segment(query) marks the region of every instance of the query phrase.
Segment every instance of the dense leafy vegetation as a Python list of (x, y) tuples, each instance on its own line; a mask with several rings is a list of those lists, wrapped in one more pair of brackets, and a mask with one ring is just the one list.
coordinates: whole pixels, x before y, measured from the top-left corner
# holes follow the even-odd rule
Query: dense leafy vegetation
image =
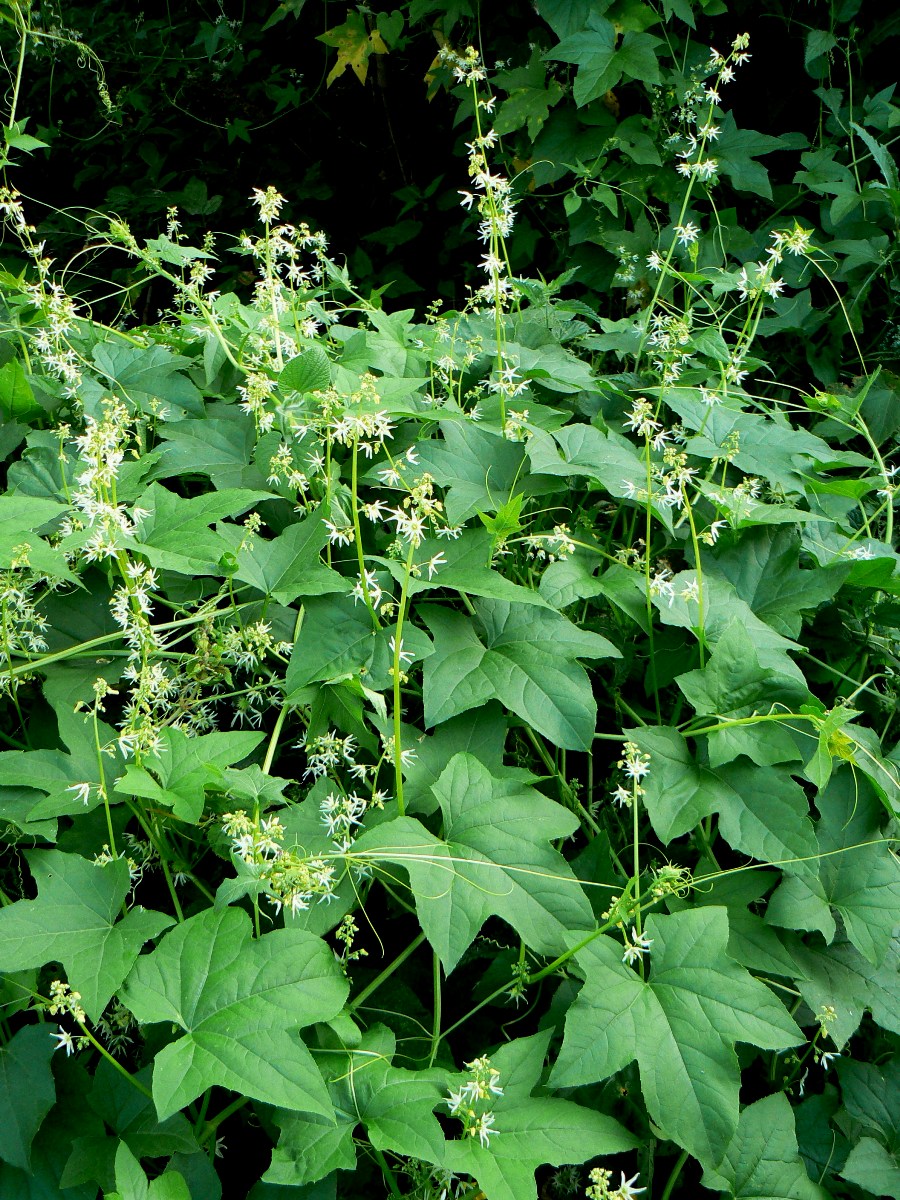
[[(900, 1197), (900, 1044), (897, 667), (898, 557), (893, 547), (898, 411), (893, 262), (900, 188), (890, 146), (900, 115), (891, 87), (869, 92), (856, 73), (867, 46), (852, 3), (830, 7), (802, 39), (816, 119), (801, 132), (758, 133), (735, 119), (745, 72), (764, 56), (718, 1), (540, 0), (524, 17), (499, 4), (482, 26), (465, 0), (419, 0), (392, 11), (327, 9), (325, 85), (369, 88), (378, 63), (406, 54), (464, 133), (464, 152), (377, 245), (401, 255), (380, 265), (359, 245), (338, 250), (265, 178), (228, 235), (200, 228), (218, 208), (202, 179), (175, 188), (161, 174), (152, 204), (136, 179), (87, 218), (64, 197), (41, 219), (23, 183), (60, 131), (30, 121), (49, 61), (67, 86), (84, 88), (64, 56), (81, 53), (113, 118), (132, 120), (156, 75), (117, 90), (103, 74), (109, 16), (97, 7), (95, 39), (60, 15), (0, 4), (10, 81), (5, 126), (0, 342), (0, 796), (1, 1196), (185, 1200), (376, 1197), (628, 1200), (716, 1192), (741, 1200)], [(303, 0), (290, 0), (238, 39), (227, 18), (199, 28), (197, 46), (235, 81), (272, 30), (313, 31)], [(462, 203), (460, 226), (433, 256), (445, 272), (467, 244), (447, 292), (423, 309), (392, 304), (433, 249), (424, 210)], [(248, 94), (288, 109), (304, 98), (286, 67), (255, 65)], [(151, 48), (182, 27), (162, 21), (137, 25)], [(262, 144), (264, 132), (229, 122), (228, 141)], [(52, 256), (76, 231), (82, 244), (64, 269)]]

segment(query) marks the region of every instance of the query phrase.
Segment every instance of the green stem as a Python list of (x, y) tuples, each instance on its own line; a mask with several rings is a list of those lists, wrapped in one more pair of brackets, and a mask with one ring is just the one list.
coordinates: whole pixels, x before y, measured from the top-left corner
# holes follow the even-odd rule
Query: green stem
[(118, 857), (116, 848), (115, 839), (107, 790), (106, 786), (102, 748), (100, 743), (98, 719), (98, 702), (93, 705), (93, 724), (94, 740), (99, 772), (99, 784), (105, 810), (110, 852), (114, 858)]
[(83, 1034), (97, 1051), (134, 1087), (146, 1097), (152, 1100), (152, 1092), (126, 1070), (106, 1049), (84, 1024), (79, 1021), (79, 1026)]
[[(94, 650), (123, 639), (124, 631), (119, 631), (101, 636), (62, 650), (33, 659), (29, 659), (18, 666), (9, 668), (8, 673), (12, 676), (43, 670), (46, 666), (75, 657), (90, 655)], [(233, 610), (215, 610), (197, 613), (188, 618), (158, 624), (150, 627), (154, 633), (193, 626), (221, 615), (227, 615)], [(250, 607), (252, 602), (234, 605), (234, 610)]]
[(9, 126), (14, 126), (23, 73), (29, 28), (27, 23), (22, 17), (20, 6), (16, 3), (13, 8), (17, 19), (16, 23), (19, 33), (20, 40), (17, 66), (7, 122)]
[[(634, 924), (638, 937), (642, 931), (640, 900), (640, 873), (639, 832), (639, 807), (641, 790), (638, 779), (634, 779), (632, 790), (632, 806), (633, 864), (633, 891), (636, 907), (634, 918)], [(639, 957), (639, 963), (643, 977), (643, 959)]]
[(694, 738), (727, 729), (742, 726), (747, 726), (767, 722), (805, 721), (814, 725), (820, 722), (822, 718), (817, 714), (807, 714), (787, 712), (782, 714), (761, 714), (720, 722), (716, 724), (695, 729), (688, 728), (680, 731), (685, 737)]
[(393, 681), (393, 711), (395, 786), (399, 815), (405, 815), (405, 805), (403, 793), (402, 762), (401, 660), (402, 633), (405, 616), (414, 550), (411, 542), (407, 555), (404, 578), (394, 638)]
[(402, 1197), (396, 1178), (385, 1157), (382, 1151), (371, 1145), (373, 1154), (381, 1169), (385, 1182), (389, 1189), (391, 1196)]
[(645, 595), (649, 655), (650, 659), (649, 677), (654, 696), (655, 711), (658, 725), (662, 725), (661, 707), (655, 655), (655, 637), (651, 588), (651, 575), (652, 503), (652, 474), (649, 436), (645, 434), (646, 483), (647, 497), (645, 511), (645, 546), (644, 561)]
[(354, 437), (351, 458), (351, 503), (354, 534), (354, 539), (357, 555), (361, 588), (365, 602), (376, 630), (382, 627), (372, 601), (365, 572), (361, 528), (358, 507), (358, 441)]
[(361, 1006), (415, 951), (425, 940), (425, 933), (420, 933), (391, 963), (352, 1000), (348, 1002), (348, 1007), (353, 1010)]
[(531, 985), (552, 974), (579, 951), (584, 948), (604, 932), (613, 926), (616, 922), (610, 921), (583, 938), (576, 946), (560, 955), (549, 964), (540, 970), (531, 974), (527, 978), (527, 983)]
[(671, 1171), (661, 1196), (659, 1200), (669, 1200), (671, 1194), (683, 1168), (689, 1156), (687, 1150), (682, 1150)]
[(161, 853), (160, 858), (161, 865), (173, 905), (178, 923), (183, 923), (185, 919), (181, 905), (174, 882), (169, 867), (166, 855)]
[(433, 953), (433, 985), (434, 1007), (431, 1048), (428, 1066), (432, 1067), (435, 1059), (440, 1041), (440, 1029), (442, 1016), (441, 963), (438, 955)]
[[(262, 768), (262, 773), (268, 775), (271, 769), (278, 742), (289, 708), (286, 696), (281, 705), (267, 748)], [(303, 622), (305, 609), (301, 606), (296, 616), (292, 640), (295, 644)]]
[(205, 1144), (223, 1122), (247, 1104), (250, 1098), (245, 1096), (236, 1098), (213, 1118), (207, 1121), (197, 1140), (200, 1145)]
[(685, 491), (683, 490), (685, 508), (689, 523), (694, 553), (697, 589), (698, 617), (698, 624), (697, 631), (700, 665), (701, 670), (705, 667), (706, 655), (706, 640), (703, 577), (700, 548), (692, 507)]

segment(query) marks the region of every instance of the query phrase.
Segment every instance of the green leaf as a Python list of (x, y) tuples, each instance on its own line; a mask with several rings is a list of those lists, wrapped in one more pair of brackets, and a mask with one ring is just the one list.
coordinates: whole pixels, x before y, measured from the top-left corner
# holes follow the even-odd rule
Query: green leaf
[[(72, 1142), (85, 1134), (102, 1132), (102, 1126), (83, 1102), (87, 1071), (76, 1061), (56, 1054), (53, 1064), (57, 1095), (56, 1103), (44, 1120), (31, 1146), (31, 1170), (25, 1170), (0, 1160), (0, 1195), (7, 1200), (97, 1200), (97, 1183), (64, 1187), (61, 1182)], [(47, 1035), (47, 1025), (41, 1025), (42, 1034)]]
[(843, 1106), (846, 1114), (869, 1131), (894, 1155), (900, 1150), (900, 1057), (895, 1053), (891, 1059), (880, 1065), (841, 1058), (837, 1064)]
[(0, 369), (0, 410), (4, 423), (13, 421), (19, 418), (25, 420), (44, 411), (35, 399), (31, 385), (22, 365), (18, 359), (12, 359)]
[(242, 513), (264, 499), (271, 498), (269, 493), (239, 488), (228, 489), (184, 499), (154, 482), (138, 500), (137, 506), (148, 514), (138, 523), (138, 532), (132, 541), (134, 548), (144, 555), (152, 566), (189, 575), (215, 575), (219, 573), (219, 560), (232, 548), (227, 541), (208, 527), (215, 521)]
[(282, 390), (288, 389), (302, 393), (326, 390), (331, 384), (331, 367), (327, 354), (318, 346), (310, 346), (288, 361), (283, 368), (278, 379), (279, 385)]
[(149, 1182), (142, 1169), (139, 1161), (125, 1142), (121, 1142), (116, 1152), (115, 1167), (116, 1193), (107, 1193), (107, 1200), (191, 1200), (191, 1193), (182, 1175), (176, 1171), (169, 1170)]
[(836, 47), (837, 42), (833, 34), (829, 31), (812, 29), (807, 35), (804, 53), (804, 65), (808, 72), (813, 63)]
[(191, 1192), (183, 1176), (178, 1171), (166, 1170), (163, 1175), (157, 1177), (151, 1181), (148, 1200), (191, 1200)]
[(159, 458), (149, 478), (158, 479), (176, 475), (207, 475), (215, 486), (222, 488), (240, 486), (248, 470), (255, 443), (253, 423), (233, 419), (211, 418), (167, 423), (160, 428), (162, 439), (159, 449)]
[[(867, 460), (861, 456), (834, 449), (824, 440), (800, 426), (792, 426), (785, 417), (745, 412), (724, 406), (711, 408), (698, 399), (695, 391), (675, 388), (666, 391), (666, 401), (679, 415), (687, 428), (697, 432), (686, 445), (689, 453), (707, 459), (730, 457), (737, 468), (747, 474), (761, 477), (786, 494), (797, 493), (802, 494), (811, 468), (835, 463), (841, 465), (849, 459), (848, 465), (868, 466)], [(749, 508), (750, 520), (760, 501)]]
[(600, 16), (592, 16), (580, 31), (562, 39), (553, 50), (544, 55), (548, 60), (572, 63), (578, 66), (573, 92), (576, 105), (582, 107), (603, 94), (617, 84), (623, 72), (615, 65), (617, 33), (614, 24)]
[(754, 903), (761, 899), (778, 877), (775, 871), (754, 871), (722, 875), (694, 893), (694, 904), (701, 906), (722, 906), (727, 909), (729, 929), (728, 954), (737, 962), (755, 972), (798, 979), (803, 973), (802, 968), (783, 943), (776, 930), (766, 925), (762, 917), (752, 910)]
[(320, 552), (329, 539), (321, 512), (318, 512), (290, 526), (274, 540), (253, 537), (250, 547), (240, 548), (246, 540), (245, 530), (232, 526), (220, 526), (217, 532), (231, 544), (238, 564), (233, 577), (251, 585), (286, 606), (291, 604), (298, 598), (350, 591), (350, 584), (343, 577), (320, 561)]
[[(498, 704), (493, 703), (480, 710), (468, 712), (441, 724), (434, 733), (418, 740), (417, 755), (406, 774), (404, 790), (408, 811), (430, 814), (438, 808), (438, 802), (432, 790), (433, 785), (456, 753), (468, 753), (483, 763), (492, 773), (499, 775), (503, 768), (503, 747), (507, 730)], [(532, 778), (529, 774), (524, 782), (531, 782)]]
[(285, 788), (291, 784), (293, 780), (265, 774), (258, 765), (252, 763), (249, 767), (238, 769), (229, 767), (223, 773), (223, 783), (230, 800), (247, 801), (263, 810), (271, 806), (281, 806), (287, 802), (284, 793)]
[[(566, 426), (552, 435), (542, 432), (535, 432), (526, 445), (533, 472), (570, 477), (585, 476), (600, 483), (609, 494), (619, 499), (625, 499), (647, 488), (647, 466), (631, 442), (612, 432), (606, 433), (593, 426), (580, 423)], [(671, 529), (671, 511), (653, 502), (654, 513)]]
[(527, 124), (528, 136), (533, 141), (541, 130), (551, 110), (563, 97), (564, 89), (557, 80), (549, 78), (536, 49), (526, 66), (498, 73), (495, 77), (496, 86), (507, 93), (507, 97), (500, 105), (493, 124), (495, 131), (501, 136), (512, 132)]
[(358, 1161), (352, 1132), (356, 1122), (355, 1115), (347, 1122), (329, 1123), (323, 1118), (283, 1112), (275, 1113), (273, 1120), (281, 1130), (277, 1145), (272, 1153), (271, 1162), (263, 1177), (263, 1182), (274, 1187), (293, 1188), (316, 1182), (339, 1170), (352, 1171)]
[(851, 122), (852, 127), (858, 136), (862, 139), (878, 167), (887, 188), (897, 191), (900, 187), (900, 179), (896, 164), (889, 150), (874, 139), (869, 132), (855, 122)]
[[(755, 615), (748, 604), (738, 596), (729, 581), (703, 574), (703, 626), (707, 645), (713, 647), (735, 621), (741, 623), (753, 641), (760, 666), (792, 679), (805, 688), (805, 679), (799, 668), (787, 655), (788, 650), (796, 649), (795, 643), (779, 634)], [(677, 626), (692, 630), (696, 635), (700, 627), (700, 609), (697, 601), (689, 598), (691, 590), (699, 586), (695, 571), (682, 571), (671, 579), (675, 594), (671, 602), (662, 595), (653, 596), (653, 603), (663, 624)]]
[(787, 134), (777, 137), (751, 130), (737, 128), (733, 115), (727, 113), (719, 123), (721, 133), (715, 144), (715, 152), (719, 173), (729, 178), (737, 190), (751, 192), (771, 200), (772, 192), (767, 169), (754, 160), (759, 156), (780, 149), (803, 148), (809, 143), (800, 135)]
[(349, 989), (329, 947), (317, 937), (300, 930), (281, 928), (253, 941), (249, 916), (239, 909), (206, 910), (171, 931), (152, 954), (141, 958), (132, 970), (121, 995), (140, 1023), (166, 1021), (180, 1026), (185, 1035), (161, 1049), (154, 1062), (153, 1095), (160, 1121), (184, 1107), (209, 1087), (221, 1085), (272, 1105), (331, 1116), (331, 1107), (323, 1081), (305, 1045), (298, 1039), (295, 1029), (334, 1017), (342, 1007)]
[(288, 700), (309, 683), (333, 680), (362, 673), (370, 665), (376, 646), (376, 635), (368, 609), (346, 596), (327, 600), (312, 598), (304, 606), (304, 619), (294, 645), (285, 678), (285, 688)]
[[(152, 410), (160, 401), (170, 409), (177, 408), (179, 417), (186, 412), (198, 417), (203, 411), (202, 394), (181, 369), (192, 366), (191, 359), (175, 354), (166, 346), (159, 344), (141, 347), (119, 341), (100, 341), (94, 348), (93, 357), (99, 371), (109, 382), (116, 393), (123, 397), (139, 410)], [(192, 257), (204, 257), (199, 251), (192, 251)]]
[(444, 502), (448, 521), (460, 525), (480, 511), (495, 511), (496, 506), (509, 500), (511, 491), (521, 473), (525, 452), (523, 445), (505, 439), (470, 422), (464, 423), (445, 421), (441, 423), (443, 439), (418, 443), (419, 470), (431, 474), (436, 482), (447, 489)]
[(418, 610), (434, 636), (434, 653), (424, 663), (425, 725), (432, 726), (495, 698), (555, 744), (563, 748), (587, 750), (591, 747), (596, 719), (596, 706), (589, 678), (577, 658), (621, 657), (618, 651), (605, 637), (580, 629), (555, 611), (482, 599), (475, 604), (475, 622), (459, 614), (431, 607)]
[[(102, 721), (97, 722), (96, 732), (102, 754), (98, 755), (93, 724), (86, 713), (73, 711), (72, 694), (56, 695), (53, 683), (45, 687), (45, 695), (55, 707), (59, 736), (72, 753), (67, 754), (60, 750), (14, 751), (0, 753), (0, 783), (29, 789), (33, 801), (26, 808), (28, 819), (32, 822), (64, 815), (68, 816), (81, 815), (92, 811), (102, 803), (102, 783), (108, 795), (112, 795), (112, 780), (122, 761), (115, 742), (116, 732)], [(84, 795), (84, 784), (89, 784), (89, 793)], [(99, 672), (88, 671), (94, 680)], [(61, 682), (62, 677), (59, 673), (54, 680)], [(47, 795), (38, 796), (36, 788)]]
[(143, 944), (172, 924), (171, 919), (159, 913), (133, 907), (117, 922), (130, 887), (128, 864), (122, 859), (100, 866), (71, 853), (50, 850), (29, 852), (26, 857), (39, 891), (36, 900), (21, 900), (0, 910), (0, 971), (16, 971), (53, 962), (63, 963), (70, 986), (81, 994), (81, 1003), (91, 1020), (96, 1021), (131, 968)]
[(612, 1118), (564, 1099), (531, 1094), (539, 1089), (551, 1030), (503, 1044), (491, 1057), (491, 1064), (499, 1071), (503, 1096), (491, 1100), (495, 1133), (486, 1148), (469, 1136), (447, 1143), (443, 1163), (454, 1172), (473, 1175), (488, 1200), (536, 1200), (535, 1169), (540, 1166), (580, 1163), (590, 1158), (635, 1149), (638, 1141)]
[(89, 1134), (74, 1139), (61, 1181), (63, 1187), (94, 1181), (107, 1190), (112, 1188), (115, 1174), (115, 1159), (120, 1143), (125, 1143), (137, 1158), (158, 1158), (179, 1155), (189, 1157), (200, 1152), (192, 1127), (182, 1113), (174, 1114), (162, 1122), (158, 1122), (153, 1100), (133, 1086), (132, 1078), (149, 1089), (153, 1067), (146, 1067), (128, 1079), (104, 1059), (97, 1067), (88, 1101), (90, 1107), (116, 1136), (108, 1136), (103, 1133)]
[[(755, 647), (743, 623), (733, 619), (719, 637), (705, 667), (698, 671), (687, 671), (675, 679), (686, 700), (702, 716), (743, 716), (755, 711), (765, 713), (773, 699), (773, 684), (780, 678), (771, 667), (760, 666)], [(803, 704), (810, 692), (799, 688), (793, 679), (782, 678), (775, 695), (786, 703), (785, 690), (789, 688), (788, 696), (795, 697)], [(715, 734), (709, 733), (710, 745)]]
[(159, 748), (156, 755), (144, 758), (145, 768), (129, 763), (124, 774), (116, 783), (116, 789), (123, 794), (142, 797), (171, 808), (178, 819), (195, 824), (200, 820), (204, 808), (205, 788), (222, 783), (222, 768), (229, 767), (247, 757), (263, 740), (264, 734), (252, 732), (222, 732), (190, 737), (175, 727), (161, 730)]
[(787, 878), (770, 898), (767, 917), (771, 923), (792, 928), (816, 928), (831, 943), (837, 927), (830, 909), (839, 912), (848, 938), (875, 967), (880, 965), (888, 952), (900, 909), (900, 866), (881, 830), (883, 814), (870, 789), (847, 768), (833, 776), (826, 791), (816, 800), (821, 816), (816, 828), (822, 857), (818, 880)]
[(115, 1165), (115, 1175), (117, 1194), (122, 1200), (148, 1200), (149, 1194), (149, 1184), (138, 1160), (126, 1144), (121, 1142), (116, 1152)]
[[(777, 704), (794, 711), (809, 699), (808, 690), (797, 683), (796, 679), (779, 674), (772, 668), (760, 666), (754, 644), (742, 622), (733, 621), (722, 634), (704, 668), (687, 672), (677, 677), (675, 682), (698, 715), (720, 718), (740, 718), (757, 713), (766, 714)], [(715, 768), (743, 754), (761, 767), (802, 758), (789, 723), (762, 722), (745, 725), (735, 724), (706, 734), (710, 765)], [(805, 723), (796, 722), (801, 738), (806, 732)]]
[(741, 1114), (737, 1130), (721, 1161), (714, 1167), (706, 1166), (702, 1180), (703, 1186), (738, 1200), (824, 1200), (830, 1194), (810, 1180), (798, 1150), (792, 1108), (783, 1093), (777, 1093), (746, 1107)]
[(8, 146), (30, 153), (35, 149), (44, 148), (49, 148), (49, 144), (24, 132), (28, 119), (26, 117), (3, 128), (3, 134), (5, 142)]
[(336, 26), (317, 36), (318, 40), (336, 48), (338, 52), (337, 60), (325, 80), (328, 87), (350, 66), (360, 83), (365, 84), (369, 58), (372, 53), (383, 54), (388, 53), (388, 48), (377, 29), (367, 30), (363, 16), (356, 12), (348, 12), (347, 19), (342, 25)]
[[(420, 578), (411, 580), (407, 593), (412, 596), (428, 591), (447, 588), (473, 596), (548, 607), (545, 600), (531, 588), (517, 584), (490, 567), (491, 555), (491, 537), (487, 530), (471, 528), (463, 531), (459, 538), (448, 542), (432, 538), (426, 539), (416, 553), (414, 562), (420, 571)], [(378, 559), (401, 585), (405, 575), (404, 564), (388, 559)], [(428, 567), (429, 562), (439, 551), (446, 561), (432, 574)]]
[(361, 835), (354, 844), (354, 852), (372, 852), (373, 862), (387, 861), (403, 865), (408, 871), (422, 928), (448, 972), (453, 969), (490, 914), (500, 916), (516, 929), (526, 943), (539, 953), (556, 954), (564, 948), (566, 930), (582, 926), (592, 918), (589, 903), (563, 857), (546, 843), (573, 833), (578, 819), (564, 808), (516, 780), (498, 776), (470, 754), (455, 754), (433, 787), (444, 817), (444, 839), (435, 838), (418, 821), (405, 817), (383, 824)]
[(645, 793), (642, 798), (655, 833), (665, 844), (695, 828), (700, 821), (726, 804), (730, 798), (730, 788), (713, 772), (695, 762), (683, 736), (676, 729), (649, 726), (625, 730), (627, 737), (638, 745), (643, 752), (651, 756), (650, 770), (643, 782)]
[(827, 1087), (823, 1093), (811, 1095), (794, 1108), (796, 1130), (799, 1149), (809, 1175), (824, 1185), (826, 1181), (831, 1185), (831, 1176), (842, 1168), (848, 1153), (847, 1140), (830, 1122), (838, 1107), (837, 1093), (833, 1088)]
[(832, 1005), (836, 1011), (836, 1019), (829, 1027), (830, 1036), (840, 1049), (856, 1031), (865, 1011), (869, 1010), (874, 1021), (884, 1029), (900, 1034), (900, 954), (895, 940), (881, 965), (876, 968), (846, 940), (835, 939), (827, 949), (803, 944), (799, 939), (787, 938), (786, 943), (790, 953), (797, 961), (800, 973), (795, 978), (797, 987), (811, 1012), (818, 1012), (823, 1005)]
[(44, 1023), (21, 1028), (0, 1051), (0, 1102), (4, 1116), (0, 1129), (0, 1158), (25, 1171), (31, 1171), (31, 1146), (38, 1129), (55, 1102), (56, 1094), (50, 1063), (51, 1056), (55, 1048), (52, 1033)]
[(588, 599), (603, 593), (603, 583), (593, 575), (596, 564), (576, 555), (550, 563), (542, 574), (539, 586), (540, 596), (558, 610), (562, 610), (578, 600)]
[(900, 1161), (896, 1152), (891, 1152), (873, 1138), (863, 1137), (853, 1148), (841, 1172), (841, 1176), (877, 1196), (887, 1196), (895, 1200), (900, 1200)]
[(335, 1169), (352, 1169), (356, 1163), (353, 1132), (362, 1123), (373, 1147), (438, 1164), (442, 1160), (445, 1143), (443, 1131), (432, 1110), (445, 1098), (447, 1072), (440, 1070), (411, 1071), (390, 1065), (397, 1049), (394, 1035), (383, 1026), (377, 1025), (364, 1034), (358, 1046), (344, 1053), (330, 1053), (321, 1057), (322, 1069), (327, 1075), (338, 1124), (330, 1126), (304, 1116), (283, 1113), (275, 1118), (282, 1132), (264, 1181), (289, 1187), (314, 1182)]
[(574, 956), (585, 976), (585, 984), (567, 1015), (563, 1045), (550, 1081), (553, 1086), (572, 1087), (605, 1079), (638, 1058), (643, 1096), (651, 1118), (662, 1131), (706, 1165), (720, 1162), (738, 1126), (739, 1069), (732, 1043), (742, 1040), (767, 1049), (784, 1049), (803, 1041), (802, 1034), (772, 993), (727, 957), (728, 923), (724, 909), (704, 908), (668, 916), (650, 916), (645, 929), (652, 942), (650, 979), (646, 981), (622, 962), (622, 945), (606, 936), (597, 937)]
[(25, 552), (29, 564), (34, 570), (52, 577), (77, 582), (77, 578), (70, 570), (63, 552), (50, 544), (37, 533), (44, 525), (67, 512), (67, 507), (53, 500), (35, 496), (15, 495), (2, 495), (0, 499), (0, 569), (9, 569), (14, 559), (20, 559)]
[(796, 638), (801, 630), (804, 612), (812, 612), (838, 591), (850, 570), (850, 563), (827, 568), (801, 569), (799, 563), (800, 536), (795, 528), (780, 526), (759, 526), (745, 531), (736, 543), (719, 553), (707, 566), (705, 574), (715, 574), (728, 579), (741, 599), (747, 602), (757, 616), (785, 637)]
[[(105, 1059), (99, 1065), (95, 1073), (89, 1103), (108, 1128), (124, 1141), (138, 1158), (158, 1158), (178, 1153), (191, 1154), (199, 1149), (192, 1126), (181, 1113), (174, 1114), (162, 1122), (158, 1121), (152, 1100), (138, 1089)], [(150, 1085), (152, 1069), (148, 1066), (133, 1076), (146, 1087)]]
[(787, 773), (768, 766), (758, 766), (744, 759), (720, 769), (716, 774), (728, 787), (718, 808), (720, 832), (731, 847), (758, 860), (779, 865), (786, 873), (815, 880), (818, 876), (820, 847), (809, 813), (809, 805), (804, 790)]

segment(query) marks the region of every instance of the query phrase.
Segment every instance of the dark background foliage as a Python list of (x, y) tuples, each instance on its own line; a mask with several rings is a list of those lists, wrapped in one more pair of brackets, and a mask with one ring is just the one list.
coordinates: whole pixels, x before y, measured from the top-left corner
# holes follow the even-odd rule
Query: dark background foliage
[[(552, 52), (561, 11), (571, 25), (590, 13), (590, 3), (535, 5), (515, 0), (415, 0), (395, 8), (389, 2), (351, 8), (318, 0), (291, 0), (279, 6), (188, 3), (168, 5), (53, 3), (36, 6), (40, 28), (77, 35), (103, 62), (112, 109), (105, 111), (90, 64), (76, 45), (45, 41), (29, 56), (21, 111), (31, 114), (29, 131), (51, 144), (17, 171), (16, 186), (48, 207), (44, 224), (61, 251), (60, 232), (70, 226), (69, 252), (83, 249), (84, 237), (55, 206), (117, 212), (131, 222), (138, 236), (154, 236), (173, 203), (190, 238), (212, 227), (235, 235), (247, 223), (249, 190), (272, 183), (291, 201), (290, 217), (324, 229), (364, 290), (385, 287), (386, 302), (421, 303), (436, 296), (458, 304), (474, 274), (455, 190), (465, 186), (460, 122), (464, 97), (451, 93), (449, 73), (434, 62), (439, 43), (478, 44), (487, 62), (508, 64), (493, 80), (500, 102), (522, 83), (513, 74), (533, 59), (528, 106), (543, 86), (558, 86), (551, 109), (527, 108), (528, 124), (509, 129), (503, 148), (525, 198), (511, 251), (513, 269), (553, 275), (577, 265), (577, 283), (595, 300), (609, 292), (616, 266), (611, 243), (641, 225), (640, 206), (648, 203), (658, 220), (675, 198), (655, 170), (614, 151), (603, 156), (593, 130), (615, 138), (623, 121), (652, 132), (654, 89), (627, 75), (604, 96), (576, 109), (571, 93), (572, 65), (542, 61), (532, 50)], [(863, 157), (860, 146), (847, 150), (848, 124), (891, 98), (899, 20), (860, 0), (807, 4), (706, 1), (692, 17), (689, 5), (667, 4), (659, 11), (633, 0), (618, 0), (611, 15), (623, 28), (652, 29), (672, 63), (748, 31), (754, 56), (727, 97), (738, 127), (777, 137), (795, 133), (790, 150), (766, 156), (772, 199), (726, 181), (718, 203), (735, 225), (751, 229), (778, 214), (798, 212), (818, 226), (817, 201), (832, 202), (827, 171), (798, 204), (797, 147), (833, 148), (841, 165)], [(350, 18), (386, 35), (389, 52), (371, 55), (364, 84), (350, 69), (328, 84), (337, 50), (319, 39)], [(572, 212), (564, 204), (575, 183), (624, 175), (638, 201), (614, 220), (603, 206)], [(849, 270), (876, 293), (857, 300), (883, 309), (894, 301), (893, 275), (864, 260)], [(826, 230), (842, 243), (836, 257), (855, 257), (844, 244), (883, 232), (878, 214), (861, 223), (858, 208)], [(538, 178), (524, 168), (533, 158), (548, 158), (547, 137), (552, 130), (557, 168)], [(148, 320), (161, 297), (148, 292), (135, 299), (138, 318)], [(837, 372), (825, 349), (816, 369), (825, 377)], [(873, 337), (872, 349), (885, 350), (883, 321)], [(606, 312), (623, 315), (620, 292)], [(814, 308), (834, 299), (813, 291)], [(111, 274), (93, 261), (94, 275)]]

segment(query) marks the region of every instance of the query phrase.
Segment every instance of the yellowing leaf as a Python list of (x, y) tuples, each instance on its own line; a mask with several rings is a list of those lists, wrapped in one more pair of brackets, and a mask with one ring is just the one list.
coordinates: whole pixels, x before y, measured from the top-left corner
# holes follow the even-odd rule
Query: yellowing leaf
[(350, 67), (361, 83), (366, 84), (368, 61), (372, 53), (387, 54), (388, 48), (378, 30), (367, 31), (362, 15), (352, 12), (344, 24), (335, 27), (318, 36), (318, 40), (336, 48), (338, 52), (337, 61), (327, 77), (326, 83), (328, 87)]

